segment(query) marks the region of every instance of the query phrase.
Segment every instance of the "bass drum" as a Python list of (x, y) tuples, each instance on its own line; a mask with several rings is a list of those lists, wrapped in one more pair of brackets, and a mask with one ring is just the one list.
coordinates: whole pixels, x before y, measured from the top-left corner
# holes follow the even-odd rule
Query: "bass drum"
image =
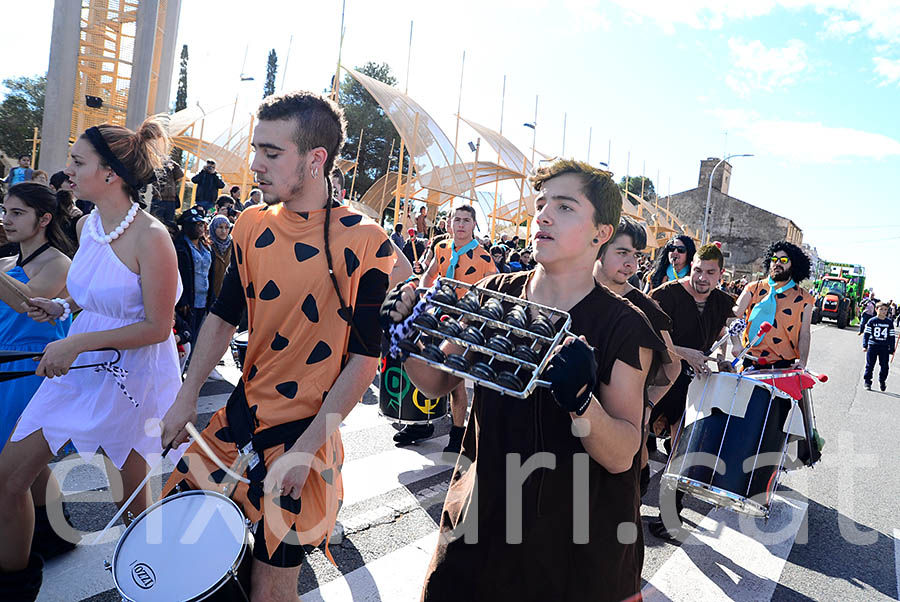
[(784, 459), (789, 435), (798, 436), (803, 434), (802, 420), (795, 401), (773, 386), (736, 374), (720, 373), (694, 379), (688, 390), (687, 405), (675, 446), (662, 477), (663, 485), (681, 490), (707, 502), (753, 516), (767, 517)]
[(218, 493), (199, 490), (191, 490), (164, 498), (149, 507), (132, 522), (118, 541), (113, 557), (111, 569), (115, 587), (124, 600), (135, 602), (170, 602), (177, 601), (244, 602), (249, 600), (253, 540), (242, 512), (232, 500)]
[(400, 360), (386, 355), (381, 359), (379, 397), (379, 409), (381, 414), (396, 423), (403, 424), (429, 424), (447, 415), (449, 408), (448, 398), (429, 399), (412, 384)]

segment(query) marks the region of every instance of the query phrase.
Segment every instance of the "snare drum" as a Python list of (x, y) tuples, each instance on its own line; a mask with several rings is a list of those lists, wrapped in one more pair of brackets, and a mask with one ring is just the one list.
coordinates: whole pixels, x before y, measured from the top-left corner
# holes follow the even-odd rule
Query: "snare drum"
[(114, 553), (111, 568), (116, 589), (124, 600), (139, 602), (199, 601), (234, 602), (249, 600), (252, 538), (243, 514), (232, 500), (218, 493), (198, 490), (191, 490), (164, 498), (149, 507), (131, 523), (119, 540)]
[(243, 370), (243, 366), (245, 361), (247, 351), (249, 332), (247, 331), (243, 331), (235, 334), (230, 344), (232, 355), (236, 365), (239, 370)]
[(802, 423), (794, 400), (773, 386), (736, 374), (720, 373), (694, 379), (688, 390), (687, 404), (675, 446), (662, 477), (662, 484), (678, 489), (710, 503), (754, 516), (767, 517), (784, 459), (789, 435), (802, 435)]
[(448, 398), (429, 399), (412, 384), (400, 360), (387, 355), (382, 358), (380, 371), (379, 408), (381, 414), (396, 423), (403, 424), (428, 424), (447, 415), (449, 409)]

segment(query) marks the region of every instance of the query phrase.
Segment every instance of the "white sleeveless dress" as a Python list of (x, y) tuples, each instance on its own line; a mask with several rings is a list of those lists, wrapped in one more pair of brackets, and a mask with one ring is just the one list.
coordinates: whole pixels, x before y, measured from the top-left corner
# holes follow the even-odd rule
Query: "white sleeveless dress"
[[(118, 468), (122, 467), (133, 448), (145, 458), (161, 453), (159, 421), (172, 404), (181, 385), (180, 366), (174, 337), (171, 333), (163, 343), (123, 351), (118, 366), (128, 372), (121, 380), (125, 392), (111, 372), (92, 368), (71, 370), (64, 376), (45, 379), (25, 409), (12, 436), (12, 441), (17, 441), (40, 429), (54, 454), (70, 439), (81, 455), (89, 457), (101, 448)], [(113, 329), (139, 322), (145, 317), (140, 277), (122, 262), (108, 244), (99, 244), (85, 231), (67, 276), (68, 293), (82, 310), (72, 323), (69, 335)], [(80, 354), (72, 366), (111, 360), (116, 356), (111, 352)], [(83, 227), (92, 228), (91, 220), (99, 220), (99, 213), (93, 212)], [(181, 296), (182, 286), (179, 276), (176, 298)]]

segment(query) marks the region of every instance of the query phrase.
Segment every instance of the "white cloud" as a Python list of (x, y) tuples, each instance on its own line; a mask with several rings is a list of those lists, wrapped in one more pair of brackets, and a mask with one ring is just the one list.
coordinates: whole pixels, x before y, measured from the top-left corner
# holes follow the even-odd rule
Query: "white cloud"
[(890, 59), (883, 57), (874, 57), (873, 60), (875, 64), (874, 71), (881, 79), (878, 86), (882, 86), (900, 82), (900, 59)]
[(900, 156), (900, 141), (881, 134), (842, 127), (827, 126), (819, 122), (808, 122), (764, 119), (755, 113), (741, 110), (717, 110), (711, 112), (731, 131), (751, 142), (754, 153), (786, 158), (801, 163), (831, 163), (844, 159), (881, 159)]
[(844, 38), (849, 37), (859, 32), (862, 28), (862, 22), (858, 19), (848, 19), (840, 14), (833, 14), (828, 16), (825, 22), (825, 34), (827, 37)]
[(601, 0), (565, 0), (564, 4), (577, 20), (576, 24), (579, 28), (588, 30), (595, 29), (599, 29), (603, 31), (609, 31), (611, 27), (610, 21), (601, 7)]
[(894, 0), (683, 0), (676, 2), (670, 0), (611, 0), (623, 8), (626, 12), (655, 20), (666, 30), (676, 25), (684, 25), (697, 29), (720, 29), (726, 21), (737, 21), (768, 15), (777, 7), (789, 10), (811, 9), (826, 17), (824, 24), (826, 34), (845, 36), (865, 31), (871, 39), (900, 43), (900, 2)]
[(808, 69), (808, 62), (805, 43), (799, 40), (790, 40), (785, 48), (767, 48), (760, 40), (746, 42), (738, 38), (731, 38), (728, 43), (731, 55), (736, 71), (726, 77), (726, 83), (743, 97), (753, 90), (764, 90), (769, 91), (795, 83), (797, 76)]

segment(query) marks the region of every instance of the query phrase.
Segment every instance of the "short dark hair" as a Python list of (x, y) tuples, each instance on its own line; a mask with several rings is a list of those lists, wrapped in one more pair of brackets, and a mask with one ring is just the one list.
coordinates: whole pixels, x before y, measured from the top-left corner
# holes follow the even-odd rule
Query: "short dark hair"
[(236, 191), (240, 192), (240, 186), (237, 185), (233, 185), (229, 190), (230, 193), (234, 193)]
[(342, 108), (326, 97), (309, 91), (295, 91), (267, 97), (258, 108), (257, 114), (258, 120), (293, 120), (295, 124), (294, 141), (300, 154), (304, 154), (312, 149), (320, 147), (324, 148), (328, 154), (323, 171), (330, 174), (337, 156), (346, 136), (346, 122)]
[(504, 256), (505, 258), (506, 254), (506, 247), (501, 245), (495, 245), (490, 248), (490, 254), (492, 255), (496, 254), (500, 254)]
[(719, 247), (715, 244), (707, 244), (700, 247), (696, 252), (694, 258), (701, 260), (716, 260), (720, 269), (724, 267), (724, 256)]
[(338, 167), (334, 167), (334, 168), (331, 172), (331, 177), (337, 178), (339, 182), (338, 189), (343, 189), (345, 185), (345, 175)]
[(473, 206), (468, 204), (464, 204), (454, 208), (454, 213), (458, 211), (464, 211), (470, 213), (473, 220), (477, 220), (476, 214), (475, 210)]
[(771, 243), (764, 253), (763, 266), (766, 273), (770, 270), (771, 258), (777, 251), (781, 251), (788, 255), (791, 261), (791, 272), (792, 278), (797, 284), (810, 277), (810, 262), (809, 258), (803, 250), (790, 242), (784, 240)]
[(230, 205), (234, 205), (234, 200), (231, 196), (227, 195), (220, 195), (217, 199), (215, 204), (217, 208), (219, 208)]
[(394, 228), (395, 233), (400, 234), (402, 234), (404, 225), (399, 223), (395, 225)]
[(638, 251), (645, 249), (647, 244), (647, 234), (644, 226), (626, 215), (622, 215), (616, 230), (605, 247), (608, 247), (618, 236), (627, 236), (631, 239), (632, 245)]
[(612, 173), (592, 166), (588, 163), (571, 159), (559, 159), (548, 166), (538, 168), (531, 181), (535, 191), (540, 191), (544, 183), (558, 176), (571, 173), (581, 177), (583, 184), (582, 191), (594, 207), (593, 217), (595, 225), (617, 225), (621, 216), (622, 204), (622, 194), (612, 177)]
[(49, 180), (49, 185), (56, 190), (59, 190), (64, 183), (68, 180), (68, 176), (62, 171), (58, 171), (51, 176)]
[(24, 158), (31, 158), (31, 155), (28, 153), (23, 153), (25, 154), (20, 154), (17, 159), (18, 160), (20, 160)]

